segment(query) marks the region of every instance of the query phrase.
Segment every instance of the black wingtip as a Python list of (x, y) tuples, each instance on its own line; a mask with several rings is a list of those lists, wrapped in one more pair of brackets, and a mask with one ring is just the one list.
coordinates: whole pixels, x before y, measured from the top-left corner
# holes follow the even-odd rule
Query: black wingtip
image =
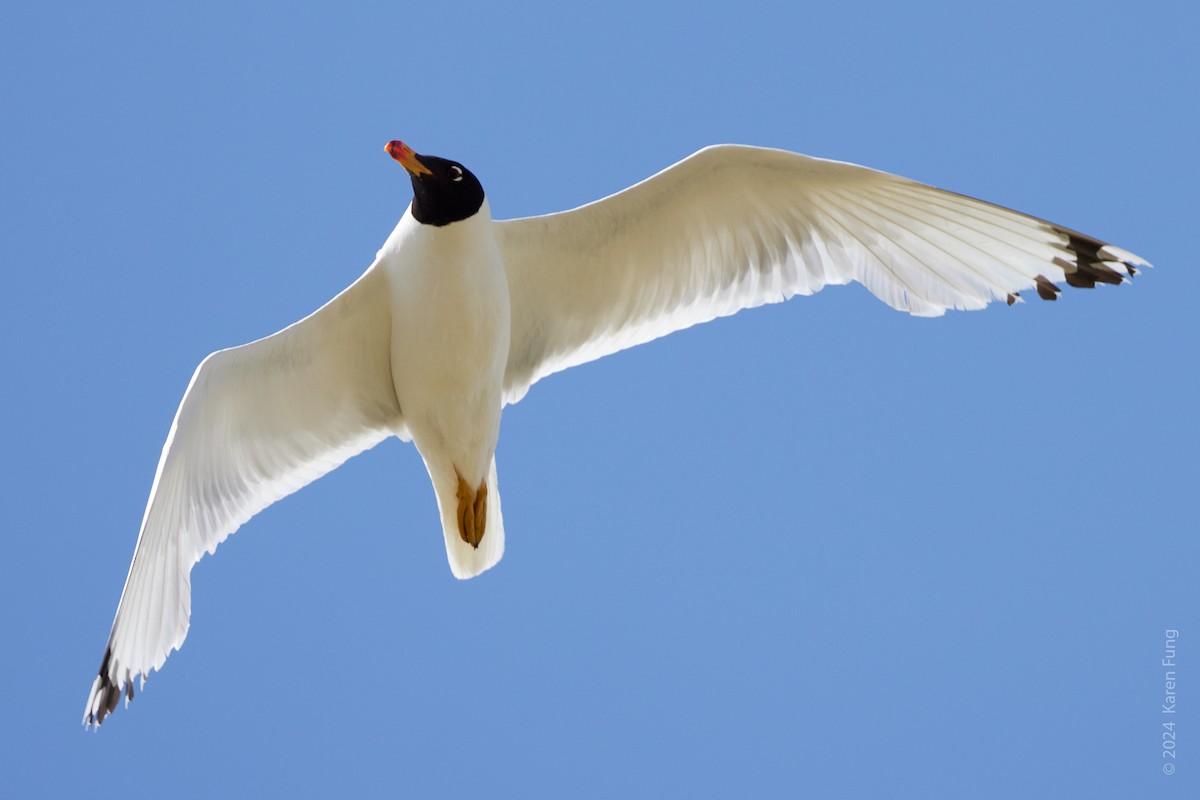
[[(112, 682), (109, 676), (109, 667), (112, 655), (111, 647), (107, 648), (89, 699), (84, 721), (85, 726), (94, 726), (99, 727), (103, 722), (106, 716), (114, 710), (122, 694), (122, 689)], [(133, 698), (133, 683), (131, 679), (126, 683), (125, 692), (129, 700)]]
[(1051, 282), (1044, 275), (1039, 275), (1035, 277), (1037, 294), (1043, 299), (1052, 301), (1056, 300), (1061, 290)]
[[(1052, 263), (1063, 270), (1063, 279), (1067, 285), (1077, 288), (1094, 288), (1097, 283), (1116, 285), (1129, 280), (1114, 267), (1122, 267), (1130, 279), (1139, 273), (1138, 266), (1143, 263), (1136, 257), (1089, 236), (1057, 226), (1049, 225), (1050, 231), (1066, 240), (1062, 245), (1062, 255), (1054, 258)], [(1061, 290), (1043, 276), (1037, 276), (1037, 289), (1039, 296), (1047, 300), (1055, 300)]]

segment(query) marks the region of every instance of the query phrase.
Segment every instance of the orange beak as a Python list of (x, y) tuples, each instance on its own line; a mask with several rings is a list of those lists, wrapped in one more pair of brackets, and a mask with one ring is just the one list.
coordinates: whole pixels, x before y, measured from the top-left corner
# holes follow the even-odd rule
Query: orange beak
[(412, 148), (399, 140), (394, 140), (387, 143), (384, 148), (387, 153), (398, 162), (412, 175), (432, 175), (431, 171), (420, 162)]

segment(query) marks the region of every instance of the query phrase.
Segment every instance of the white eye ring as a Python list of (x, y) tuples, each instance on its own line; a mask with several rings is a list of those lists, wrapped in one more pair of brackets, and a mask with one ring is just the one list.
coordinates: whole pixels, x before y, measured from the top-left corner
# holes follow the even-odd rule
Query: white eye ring
[(461, 168), (456, 165), (452, 165), (450, 168), (451, 178), (452, 181), (458, 182), (462, 180), (463, 176)]

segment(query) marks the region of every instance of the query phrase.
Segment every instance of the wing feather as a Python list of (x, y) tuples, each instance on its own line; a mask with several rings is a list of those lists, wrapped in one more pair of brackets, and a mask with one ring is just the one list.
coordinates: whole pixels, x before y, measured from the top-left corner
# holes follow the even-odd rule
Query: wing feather
[(924, 316), (937, 316), (949, 309), (979, 309), (996, 300), (1014, 301), (1022, 290), (1036, 288), (1041, 296), (1056, 297), (1052, 282), (1080, 286), (1119, 282), (1147, 263), (1137, 256), (1074, 231), (1011, 210), (864, 167), (763, 148), (723, 145), (707, 148), (627, 190), (570, 211), (497, 223), (497, 234), (509, 279), (513, 329), (505, 382), (506, 402), (515, 402), (541, 377), (739, 310), (815, 292), (827, 285), (857, 281), (893, 308)]
[(183, 644), (190, 618), (190, 572), (193, 565), (253, 515), (403, 428), (390, 368), (390, 310), (385, 271), (373, 266), (355, 283), (309, 317), (267, 338), (209, 355), (196, 370), (178, 410), (162, 452), (130, 568), (100, 670), (87, 701), (83, 722), (100, 724), (124, 692), (131, 699), (133, 678), (161, 667), (170, 652)]

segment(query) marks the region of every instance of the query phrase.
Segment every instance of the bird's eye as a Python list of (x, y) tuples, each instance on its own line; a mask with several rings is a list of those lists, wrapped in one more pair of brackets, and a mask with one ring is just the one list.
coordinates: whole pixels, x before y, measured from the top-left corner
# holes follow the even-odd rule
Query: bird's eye
[(449, 169), (450, 180), (457, 182), (463, 179), (463, 171), (458, 165), (452, 165)]

